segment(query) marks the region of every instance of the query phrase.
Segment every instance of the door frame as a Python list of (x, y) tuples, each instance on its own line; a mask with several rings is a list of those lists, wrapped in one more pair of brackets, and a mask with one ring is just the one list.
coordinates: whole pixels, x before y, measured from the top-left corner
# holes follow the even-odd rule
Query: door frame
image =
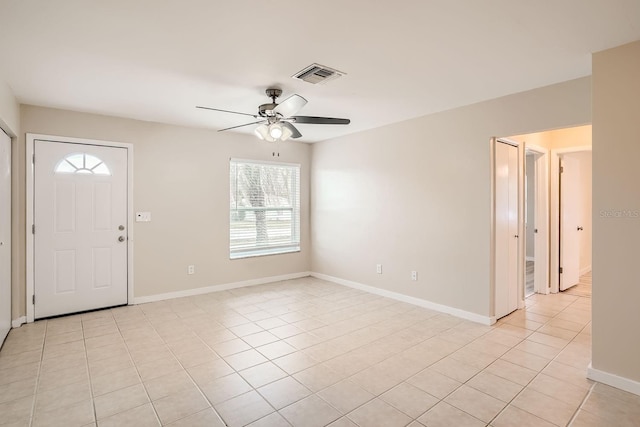
[(550, 221), (549, 234), (550, 238), (549, 269), (550, 273), (549, 288), (551, 293), (559, 293), (559, 271), (560, 241), (559, 243), (560, 213), (560, 178), (559, 173), (560, 157), (565, 154), (572, 153), (592, 151), (592, 146), (586, 145), (573, 147), (554, 149), (551, 150), (550, 163), (551, 161), (550, 172), (551, 181), (550, 186)]
[[(495, 179), (496, 168), (495, 161), (497, 143), (505, 143), (514, 146), (518, 149), (518, 233), (521, 237), (524, 233), (524, 168), (525, 156), (524, 144), (508, 138), (496, 137), (491, 137), (490, 142), (490, 204), (491, 208), (490, 215), (490, 311), (490, 325), (496, 322), (495, 304), (496, 294), (495, 278), (496, 270), (496, 247), (495, 236), (496, 228), (495, 223), (496, 217), (495, 212), (496, 208)], [(524, 259), (524, 239), (518, 238), (517, 270), (518, 304), (518, 309), (525, 308), (524, 293), (525, 266)]]
[[(540, 233), (543, 247), (543, 253), (542, 260), (535, 259), (535, 266), (536, 272), (540, 269), (544, 271), (543, 276), (545, 279), (542, 284), (535, 280), (536, 273), (534, 273), (534, 293), (549, 294), (549, 288), (549, 190), (549, 150), (541, 146), (525, 143), (525, 152), (531, 152), (539, 155), (535, 162), (536, 176), (536, 190), (535, 194), (536, 214), (536, 225)], [(541, 216), (543, 221), (539, 221), (541, 212), (545, 214)], [(525, 246), (526, 244), (526, 231), (525, 234)]]
[(33, 302), (34, 288), (34, 236), (32, 232), (34, 221), (34, 166), (33, 159), (36, 140), (73, 144), (79, 144), (123, 148), (127, 149), (127, 228), (128, 232), (127, 247), (127, 270), (128, 304), (132, 305), (134, 300), (133, 249), (134, 245), (133, 232), (134, 221), (133, 198), (133, 144), (90, 139), (26, 133), (26, 222), (25, 226), (26, 238), (26, 319), (28, 323), (34, 322), (34, 306)]

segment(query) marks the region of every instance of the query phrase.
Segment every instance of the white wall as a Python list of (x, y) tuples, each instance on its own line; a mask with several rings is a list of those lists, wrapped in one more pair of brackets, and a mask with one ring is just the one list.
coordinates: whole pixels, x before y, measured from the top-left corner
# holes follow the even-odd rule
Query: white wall
[(593, 328), (593, 367), (602, 372), (615, 375), (634, 381), (635, 393), (640, 394), (640, 341), (638, 332), (640, 323), (640, 218), (640, 168), (638, 162), (640, 158), (640, 92), (640, 40), (633, 43), (594, 54), (593, 59)]
[[(151, 223), (136, 223), (134, 230), (135, 296), (139, 297), (261, 278), (310, 271), (309, 198), (310, 146), (304, 143), (288, 142), (279, 146), (280, 158), (271, 157), (276, 145), (263, 142), (252, 136), (181, 127), (119, 118), (22, 105), (22, 134), (20, 140), (19, 164), (24, 164), (25, 156), (24, 133), (37, 133), (132, 143), (134, 147), (134, 211), (152, 211)], [(231, 157), (250, 159), (301, 163), (301, 253), (296, 253), (236, 260), (229, 260), (229, 169), (228, 162)], [(23, 250), (17, 267), (21, 275), (15, 285), (14, 308), (25, 314), (25, 267)], [(25, 172), (20, 175), (20, 188), (17, 194), (21, 221), (14, 231), (16, 238), (24, 246), (25, 236)], [(190, 263), (196, 265), (196, 275), (187, 275), (187, 267)]]
[[(446, 305), (484, 316), (491, 316), (490, 251), (490, 137), (516, 134), (590, 123), (590, 77), (567, 82), (415, 119), (313, 145), (312, 166), (312, 269), (317, 272)], [(375, 274), (375, 263), (383, 263), (383, 275)], [(413, 283), (409, 277), (412, 270), (418, 271), (419, 280)]]

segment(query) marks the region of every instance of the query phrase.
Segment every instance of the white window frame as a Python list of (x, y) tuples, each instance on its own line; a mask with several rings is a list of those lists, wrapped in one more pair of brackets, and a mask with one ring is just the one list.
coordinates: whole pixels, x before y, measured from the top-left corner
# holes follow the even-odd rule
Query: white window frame
[[(301, 165), (297, 163), (289, 163), (247, 159), (229, 158), (229, 178), (231, 174), (231, 165), (233, 162), (238, 163), (253, 164), (261, 166), (290, 167), (297, 168), (297, 174), (292, 178), (298, 181), (291, 184), (297, 187), (298, 191), (293, 193), (294, 200), (292, 201), (293, 207), (289, 208), (275, 207), (265, 207), (264, 211), (277, 211), (292, 210), (292, 241), (290, 244), (275, 246), (247, 248), (240, 250), (233, 250), (231, 247), (231, 208), (229, 211), (229, 256), (231, 260), (263, 256), (300, 252), (301, 244), (300, 222), (301, 218), (300, 194), (301, 188)], [(242, 210), (253, 211), (257, 209), (250, 207)], [(229, 184), (230, 191), (232, 183), (230, 179)], [(229, 200), (229, 207), (231, 204), (231, 200)]]

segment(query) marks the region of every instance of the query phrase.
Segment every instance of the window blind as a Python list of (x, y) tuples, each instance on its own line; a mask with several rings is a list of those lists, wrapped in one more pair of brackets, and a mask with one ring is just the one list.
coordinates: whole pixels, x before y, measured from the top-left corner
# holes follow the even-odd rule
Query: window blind
[(230, 159), (230, 258), (232, 259), (300, 251), (300, 165)]

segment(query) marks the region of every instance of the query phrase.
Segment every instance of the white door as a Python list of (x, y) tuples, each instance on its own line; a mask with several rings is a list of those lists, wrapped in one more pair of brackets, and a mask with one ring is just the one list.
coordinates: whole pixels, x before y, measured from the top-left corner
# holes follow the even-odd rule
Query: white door
[(580, 238), (581, 220), (580, 216), (581, 202), (580, 175), (580, 164), (579, 160), (567, 156), (561, 157), (560, 190), (560, 266), (561, 270), (560, 277), (560, 290), (563, 291), (575, 285), (579, 282), (580, 259)]
[(535, 260), (534, 281), (534, 288), (537, 293), (546, 293), (549, 285), (548, 268), (548, 219), (549, 213), (547, 199), (548, 190), (547, 171), (547, 157), (539, 154), (535, 162), (536, 176), (536, 189), (535, 194), (536, 202), (535, 224), (534, 237), (535, 241), (534, 256)]
[(496, 146), (495, 163), (495, 294), (495, 313), (497, 319), (505, 316), (518, 308), (518, 179), (518, 148), (508, 144), (497, 142)]
[(11, 139), (0, 129), (0, 344), (1, 346), (11, 327)]
[(34, 318), (39, 318), (125, 304), (128, 300), (127, 275), (127, 150), (123, 148), (36, 140), (34, 150)]

